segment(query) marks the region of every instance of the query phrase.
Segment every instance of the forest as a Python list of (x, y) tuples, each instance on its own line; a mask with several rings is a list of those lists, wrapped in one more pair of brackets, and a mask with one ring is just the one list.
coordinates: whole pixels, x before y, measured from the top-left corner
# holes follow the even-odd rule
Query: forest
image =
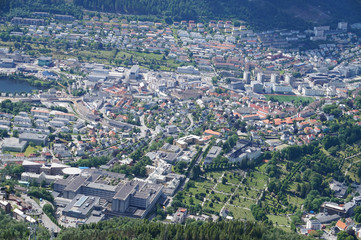
[[(169, 19), (174, 21), (187, 20), (200, 20), (223, 19), (221, 20), (229, 19), (246, 21), (248, 25), (257, 30), (264, 30), (272, 28), (305, 29), (311, 27), (315, 23), (319, 25), (335, 23), (342, 21), (356, 22), (361, 20), (361, 3), (357, 0), (346, 0), (342, 1), (332, 0), (295, 0), (291, 1), (283, 0), (260, 0), (256, 1), (240, 0), (231, 1), (221, 0), (204, 0), (200, 1), (190, 0), (75, 0), (71, 2), (63, 0), (0, 0), (0, 4), (2, 8), (0, 11), (11, 12), (11, 16), (24, 14), (34, 11), (45, 11), (60, 14), (70, 14), (79, 19), (83, 18), (81, 8), (103, 12), (109, 12), (125, 14), (144, 15), (155, 15), (162, 19)], [(325, 17), (315, 19), (316, 14)]]
[[(29, 227), (29, 223), (23, 222), (19, 222), (7, 215), (0, 209), (0, 239), (12, 240), (16, 240), (29, 239), (30, 231)], [(50, 233), (44, 227), (40, 226), (37, 230), (36, 235), (36, 239), (44, 240), (49, 239), (50, 239)]]
[(195, 239), (199, 240), (228, 239), (271, 239), (308, 239), (296, 233), (287, 233), (282, 230), (260, 223), (236, 221), (204, 222), (197, 221), (189, 222), (185, 225), (175, 224), (166, 224), (144, 220), (124, 218), (116, 218), (106, 221), (102, 221), (96, 224), (81, 225), (80, 230), (75, 228), (69, 228), (61, 231), (57, 238), (67, 240), (85, 239), (90, 240), (95, 239), (99, 240), (108, 239), (159, 239), (190, 240)]
[(300, 18), (295, 18), (293, 13), (298, 11), (302, 12), (306, 9), (318, 8), (316, 10), (320, 12), (328, 12), (327, 21), (338, 19), (350, 20), (360, 19), (360, 3), (356, 0), (336, 1), (338, 0), (296, 0), (292, 1), (282, 0), (266, 0), (258, 1), (238, 0), (234, 1), (218, 0), (205, 0), (201, 1), (189, 0), (140, 0), (136, 1), (126, 0), (74, 0), (75, 4), (89, 9), (130, 14), (159, 15), (170, 17), (177, 21), (206, 17), (208, 19), (237, 19), (245, 21), (251, 26), (257, 29), (278, 28), (305, 28), (310, 25), (307, 16)]

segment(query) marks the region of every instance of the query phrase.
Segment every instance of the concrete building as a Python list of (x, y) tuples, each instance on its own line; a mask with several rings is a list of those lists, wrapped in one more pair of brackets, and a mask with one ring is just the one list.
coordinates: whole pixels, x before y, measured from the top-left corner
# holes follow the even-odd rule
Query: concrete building
[(157, 201), (161, 195), (163, 186), (159, 185), (140, 182), (129, 182), (123, 186), (117, 193), (114, 197), (112, 203), (112, 211), (121, 213), (125, 213), (127, 211), (132, 211), (132, 206), (136, 209), (133, 213), (134, 216), (142, 218), (146, 216), (150, 209), (152, 209)]
[(272, 88), (273, 92), (276, 93), (285, 93), (283, 94), (291, 93), (292, 91), (292, 87), (290, 86), (284, 85), (280, 85), (274, 84)]
[(62, 119), (67, 119), (68, 121), (72, 121), (76, 120), (76, 118), (74, 114), (60, 112), (56, 112), (58, 113), (55, 113), (55, 118)]
[(30, 182), (30, 183), (35, 181), (36, 183), (40, 184), (43, 182), (47, 183), (45, 184), (50, 184), (56, 181), (56, 180), (63, 179), (63, 176), (61, 175), (48, 175), (43, 172), (39, 174), (35, 173), (27, 172), (23, 172), (21, 175), (21, 180), (24, 181)]
[(138, 65), (133, 65), (129, 72), (129, 74), (128, 78), (132, 80), (136, 80), (139, 76), (139, 73), (140, 69)]
[(24, 172), (34, 173), (38, 173), (36, 174), (40, 173), (40, 169), (42, 165), (42, 164), (36, 162), (25, 160), (24, 159), (22, 166), (23, 164)]
[(251, 80), (251, 73), (247, 71), (244, 71), (243, 75), (243, 79), (246, 84), (249, 84)]
[(200, 144), (200, 145), (204, 144), (204, 142), (203, 138), (200, 137), (195, 135), (190, 135), (183, 137), (176, 140), (176, 145), (181, 148), (184, 149), (186, 149), (188, 146), (188, 144)]
[(88, 196), (95, 196), (105, 200), (110, 203), (112, 203), (112, 214), (124, 215), (133, 217), (144, 218), (153, 207), (163, 193), (163, 185), (155, 184), (137, 181), (130, 181), (126, 179), (124, 174), (108, 172), (102, 170), (88, 169), (89, 170), (84, 170), (80, 176), (73, 176), (66, 179), (59, 179), (54, 184), (54, 191), (61, 193), (64, 198), (73, 199), (79, 194), (82, 194)]
[(258, 72), (257, 75), (257, 82), (263, 83), (264, 81), (264, 74), (262, 72)]
[(24, 133), (26, 132), (19, 134), (19, 141), (25, 141), (29, 143), (30, 142), (32, 142), (37, 145), (46, 145), (47, 143), (47, 135), (42, 134), (28, 133)]
[(263, 93), (263, 85), (261, 83), (257, 82), (252, 82), (251, 84), (252, 90), (253, 92), (258, 93)]
[(326, 213), (330, 215), (336, 214), (342, 217), (348, 217), (353, 215), (354, 208), (358, 206), (361, 206), (361, 196), (356, 196), (358, 197), (354, 197), (351, 201), (346, 203), (342, 206), (339, 205), (339, 204), (331, 202), (325, 202), (321, 205), (320, 210), (320, 212), (322, 212)]
[(75, 218), (79, 218), (83, 219), (88, 217), (94, 209), (101, 209), (100, 204), (100, 197), (89, 196), (81, 195), (83, 194), (79, 194), (63, 209), (62, 213), (63, 215)]
[(346, 31), (348, 27), (348, 23), (346, 22), (339, 22), (338, 25), (338, 29), (345, 31)]
[(271, 82), (273, 83), (277, 83), (279, 80), (279, 75), (275, 73), (272, 73), (271, 76)]
[(307, 219), (306, 225), (306, 229), (316, 230), (320, 230), (321, 228), (321, 224), (319, 220), (317, 219), (309, 219), (308, 221)]
[(27, 141), (22, 140), (17, 138), (5, 138), (2, 147), (2, 151), (22, 152), (24, 152), (25, 149), (27, 145)]
[(0, 201), (0, 208), (7, 214), (9, 214), (11, 211), (11, 206), (9, 202), (5, 201)]
[(187, 215), (187, 209), (185, 208), (179, 208), (173, 216), (172, 221), (172, 223), (176, 223), (183, 224), (185, 222)]
[(221, 147), (213, 146), (209, 151), (204, 161), (204, 163), (205, 165), (210, 164), (212, 163), (213, 159), (217, 157), (220, 153), (222, 149)]
[(177, 73), (186, 74), (193, 74), (197, 75), (199, 74), (199, 70), (193, 66), (186, 66), (182, 67), (178, 67), (177, 69)]
[(45, 66), (51, 66), (52, 64), (52, 57), (42, 57), (38, 58), (38, 65), (42, 67)]

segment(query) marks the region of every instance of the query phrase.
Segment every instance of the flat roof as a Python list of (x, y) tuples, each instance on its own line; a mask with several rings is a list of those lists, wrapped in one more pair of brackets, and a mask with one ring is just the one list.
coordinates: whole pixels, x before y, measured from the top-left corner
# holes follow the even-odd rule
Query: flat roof
[(72, 206), (76, 207), (80, 207), (88, 198), (88, 196), (83, 196)]

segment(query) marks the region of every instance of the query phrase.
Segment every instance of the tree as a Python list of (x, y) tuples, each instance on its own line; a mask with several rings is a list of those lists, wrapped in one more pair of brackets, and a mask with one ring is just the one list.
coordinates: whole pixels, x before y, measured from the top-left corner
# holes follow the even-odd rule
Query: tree
[(176, 173), (177, 172), (183, 174), (185, 173), (185, 169), (189, 166), (188, 165), (186, 161), (180, 161), (175, 165), (174, 169)]
[(257, 221), (264, 221), (268, 219), (268, 217), (267, 217), (265, 212), (264, 209), (257, 205), (251, 205), (251, 210), (252, 214)]
[(196, 180), (194, 179), (198, 179), (200, 174), (201, 174), (201, 169), (199, 165), (197, 165), (193, 167), (191, 173), (191, 179)]

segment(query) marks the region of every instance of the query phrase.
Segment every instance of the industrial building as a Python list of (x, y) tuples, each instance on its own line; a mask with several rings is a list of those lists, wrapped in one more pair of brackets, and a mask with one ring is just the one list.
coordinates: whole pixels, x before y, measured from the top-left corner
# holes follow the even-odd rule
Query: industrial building
[(80, 175), (68, 177), (67, 179), (60, 179), (54, 182), (54, 191), (60, 193), (64, 198), (73, 199), (80, 194), (87, 196), (98, 197), (104, 200), (111, 205), (111, 209), (109, 206), (109, 214), (122, 215), (140, 218), (144, 218), (154, 206), (163, 193), (163, 186), (158, 184), (154, 184), (146, 182), (126, 179), (124, 174), (114, 173), (101, 170), (91, 169), (85, 169)]

